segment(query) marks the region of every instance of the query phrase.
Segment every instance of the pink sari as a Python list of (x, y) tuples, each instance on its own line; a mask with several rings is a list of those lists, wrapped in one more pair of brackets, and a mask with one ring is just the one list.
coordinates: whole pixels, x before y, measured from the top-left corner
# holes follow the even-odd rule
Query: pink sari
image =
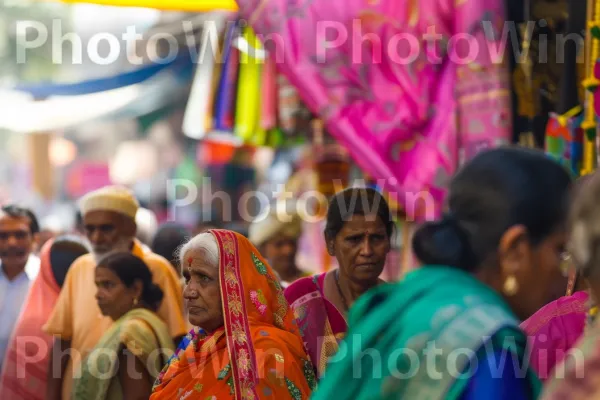
[(42, 327), (46, 322), (58, 298), (60, 289), (53, 275), (50, 263), (50, 251), (53, 241), (49, 240), (43, 247), (40, 253), (41, 263), (40, 273), (33, 283), (10, 341), (0, 378), (0, 399), (23, 400), (44, 400), (46, 393), (49, 349), (52, 345), (53, 338), (42, 331)]
[(279, 69), (297, 89), (302, 99), (326, 124), (326, 128), (349, 152), (362, 169), (403, 206), (410, 220), (430, 219), (440, 214), (449, 179), (462, 161), (470, 158), (481, 150), (507, 143), (511, 137), (510, 84), (507, 64), (502, 62), (506, 39), (502, 35), (505, 21), (503, 1), (499, 0), (348, 0), (326, 1), (300, 0), (237, 0), (242, 17), (247, 19), (277, 63)]
[(548, 379), (555, 366), (563, 360), (565, 355), (582, 335), (585, 327), (588, 307), (588, 293), (581, 291), (569, 296), (564, 296), (553, 302), (549, 303), (521, 324), (521, 328), (526, 332), (529, 338), (531, 350), (531, 366), (542, 380)]
[(303, 339), (306, 350), (316, 370), (317, 378), (320, 378), (325, 370), (328, 359), (338, 351), (338, 342), (342, 340), (347, 330), (347, 324), (344, 317), (336, 307), (324, 297), (323, 290), (326, 273), (300, 279), (291, 284), (285, 291), (285, 297), (293, 310)]

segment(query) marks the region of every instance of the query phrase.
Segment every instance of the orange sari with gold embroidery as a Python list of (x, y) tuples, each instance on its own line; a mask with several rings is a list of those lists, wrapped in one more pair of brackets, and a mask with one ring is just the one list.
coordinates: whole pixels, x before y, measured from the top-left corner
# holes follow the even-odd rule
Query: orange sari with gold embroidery
[(264, 399), (308, 399), (316, 383), (313, 367), (306, 353), (294, 316), (283, 294), (282, 288), (271, 269), (253, 245), (243, 236), (227, 230), (211, 230), (217, 241), (219, 249), (219, 277), (224, 316), (224, 326), (210, 335), (198, 328), (192, 330), (157, 379), (150, 400), (160, 400), (175, 399), (179, 400)]

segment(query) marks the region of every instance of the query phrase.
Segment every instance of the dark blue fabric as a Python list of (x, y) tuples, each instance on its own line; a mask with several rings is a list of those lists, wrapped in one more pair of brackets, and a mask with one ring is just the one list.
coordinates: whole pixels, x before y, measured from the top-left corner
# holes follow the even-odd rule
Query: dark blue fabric
[(515, 359), (516, 356), (511, 352), (507, 352), (505, 362), (503, 368), (500, 364), (503, 354), (507, 350), (498, 350), (484, 358), (479, 359), (478, 367), (472, 378), (470, 379), (465, 391), (461, 397), (461, 400), (526, 400), (530, 399), (530, 389), (527, 379), (518, 377), (518, 369), (515, 369), (515, 365), (519, 365)]
[(155, 64), (145, 65), (138, 69), (114, 76), (106, 78), (95, 79), (76, 83), (66, 84), (41, 83), (35, 84), (24, 84), (15, 86), (11, 89), (30, 93), (35, 98), (40, 100), (52, 96), (70, 96), (90, 94), (119, 88), (143, 82), (147, 80), (163, 70), (169, 68), (177, 68), (188, 69), (192, 64), (192, 60), (189, 52), (183, 52), (183, 54), (172, 61), (164, 64)]

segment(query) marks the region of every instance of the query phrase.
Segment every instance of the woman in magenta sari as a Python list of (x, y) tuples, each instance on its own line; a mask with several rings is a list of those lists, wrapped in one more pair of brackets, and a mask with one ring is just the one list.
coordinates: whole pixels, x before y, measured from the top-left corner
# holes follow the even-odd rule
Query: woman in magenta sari
[[(564, 358), (566, 353), (574, 346), (583, 333), (588, 319), (588, 312), (590, 308), (590, 299), (585, 280), (574, 267), (571, 257), (567, 255), (563, 260), (564, 265), (562, 269), (567, 272), (566, 295), (558, 298), (552, 302), (543, 307), (521, 324), (521, 328), (526, 332), (529, 338), (530, 354), (530, 364), (542, 381), (548, 379), (555, 366), (559, 364)], [(572, 196), (575, 198), (589, 180), (589, 175), (579, 178), (574, 188)]]
[(342, 339), (347, 330), (346, 314), (357, 298), (368, 290), (383, 282), (379, 277), (383, 270), (387, 255), (390, 250), (390, 240), (394, 226), (388, 204), (375, 189), (351, 188), (338, 193), (331, 200), (328, 209), (325, 236), (328, 253), (337, 259), (340, 268), (312, 277), (302, 278), (288, 287), (285, 292), (288, 302), (294, 310), (307, 351), (319, 377), (324, 373), (328, 359), (338, 351), (338, 342)]
[(541, 380), (547, 380), (556, 365), (563, 360), (566, 354), (583, 334), (587, 317), (589, 294), (584, 291), (579, 291), (573, 294), (562, 297), (546, 305), (528, 319), (521, 324), (521, 328), (526, 332), (529, 338), (530, 354), (530, 364)]

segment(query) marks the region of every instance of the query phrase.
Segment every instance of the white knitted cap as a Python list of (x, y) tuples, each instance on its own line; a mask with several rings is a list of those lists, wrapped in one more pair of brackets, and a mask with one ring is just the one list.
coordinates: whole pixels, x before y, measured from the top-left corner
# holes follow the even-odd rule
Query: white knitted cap
[(135, 220), (139, 205), (138, 201), (130, 190), (124, 187), (118, 186), (107, 186), (87, 194), (80, 200), (79, 205), (82, 216), (93, 211), (112, 211), (122, 214)]

